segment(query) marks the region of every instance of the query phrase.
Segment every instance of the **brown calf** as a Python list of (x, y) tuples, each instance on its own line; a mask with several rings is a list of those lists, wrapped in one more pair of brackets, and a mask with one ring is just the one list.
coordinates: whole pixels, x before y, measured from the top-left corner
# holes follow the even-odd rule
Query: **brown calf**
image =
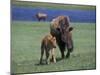
[(51, 60), (55, 63), (56, 63), (55, 54), (54, 50), (55, 51), (54, 47), (55, 49), (56, 47), (56, 41), (55, 37), (54, 37), (50, 34), (48, 35), (46, 35), (43, 39), (41, 43), (41, 53), (40, 64), (42, 64), (43, 56), (45, 50), (46, 56), (46, 64), (49, 64), (50, 62), (51, 57), (53, 59)]

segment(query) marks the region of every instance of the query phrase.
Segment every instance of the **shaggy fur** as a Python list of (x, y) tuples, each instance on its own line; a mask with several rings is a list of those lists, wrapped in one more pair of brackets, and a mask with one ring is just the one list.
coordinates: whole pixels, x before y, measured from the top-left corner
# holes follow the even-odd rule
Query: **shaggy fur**
[(67, 46), (68, 51), (67, 52), (66, 57), (67, 59), (70, 55), (70, 51), (71, 53), (73, 49), (73, 43), (72, 36), (72, 32), (70, 32), (74, 29), (71, 27), (70, 28), (70, 24), (69, 17), (67, 16), (59, 16), (57, 17), (51, 21), (50, 30), (50, 31), (52, 35), (52, 36), (56, 37), (56, 40), (59, 47), (61, 53), (61, 57), (64, 58), (65, 57), (64, 52)]

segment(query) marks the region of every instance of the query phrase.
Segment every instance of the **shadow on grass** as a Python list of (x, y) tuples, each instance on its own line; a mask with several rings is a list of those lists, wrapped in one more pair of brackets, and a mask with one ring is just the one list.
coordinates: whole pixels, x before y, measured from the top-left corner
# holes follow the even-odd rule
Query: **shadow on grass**
[[(45, 63), (47, 62), (44, 60), (43, 61), (41, 64), (39, 63), (34, 64), (37, 66), (44, 65), (49, 65)], [(61, 58), (56, 58), (56, 63), (64, 59)], [(51, 62), (52, 62), (52, 61), (51, 60)]]
[(39, 62), (34, 65), (38, 66), (43, 65), (47, 65), (45, 61), (44, 59), (40, 65), (40, 62)]
[(56, 60), (57, 62), (63, 60), (62, 58), (56, 58)]

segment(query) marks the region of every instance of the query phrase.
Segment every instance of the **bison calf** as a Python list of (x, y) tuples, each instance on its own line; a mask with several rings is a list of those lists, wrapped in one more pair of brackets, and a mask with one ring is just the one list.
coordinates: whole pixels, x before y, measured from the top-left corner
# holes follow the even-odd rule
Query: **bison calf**
[(55, 49), (56, 47), (56, 41), (55, 37), (54, 37), (50, 34), (48, 35), (46, 35), (43, 39), (41, 43), (41, 53), (40, 64), (42, 64), (43, 56), (45, 50), (46, 56), (46, 64), (49, 64), (51, 59), (52, 59), (53, 62), (56, 63), (55, 54), (54, 50), (55, 51), (54, 47)]

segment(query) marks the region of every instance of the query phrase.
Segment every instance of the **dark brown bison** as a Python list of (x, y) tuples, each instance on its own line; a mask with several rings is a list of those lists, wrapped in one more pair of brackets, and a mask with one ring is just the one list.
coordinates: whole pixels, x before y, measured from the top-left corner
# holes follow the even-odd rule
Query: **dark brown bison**
[(50, 59), (52, 59), (53, 62), (56, 63), (55, 54), (54, 50), (55, 51), (54, 47), (55, 49), (56, 47), (56, 38), (54, 37), (50, 34), (46, 35), (42, 40), (41, 45), (41, 53), (40, 64), (42, 64), (43, 56), (45, 50), (46, 55), (45, 53), (46, 57), (46, 63), (49, 64), (50, 63)]
[(51, 34), (56, 37), (56, 40), (58, 45), (61, 52), (61, 57), (64, 58), (65, 57), (64, 52), (67, 46), (67, 52), (66, 57), (67, 59), (70, 55), (70, 54), (73, 50), (73, 46), (72, 33), (71, 31), (73, 30), (73, 27), (70, 27), (70, 26), (69, 22), (70, 24), (69, 17), (67, 16), (58, 16), (58, 17), (54, 19), (51, 21), (50, 30)]
[(36, 17), (38, 20), (39, 21), (44, 20), (45, 21), (47, 17), (47, 14), (43, 13), (38, 13), (37, 12)]

